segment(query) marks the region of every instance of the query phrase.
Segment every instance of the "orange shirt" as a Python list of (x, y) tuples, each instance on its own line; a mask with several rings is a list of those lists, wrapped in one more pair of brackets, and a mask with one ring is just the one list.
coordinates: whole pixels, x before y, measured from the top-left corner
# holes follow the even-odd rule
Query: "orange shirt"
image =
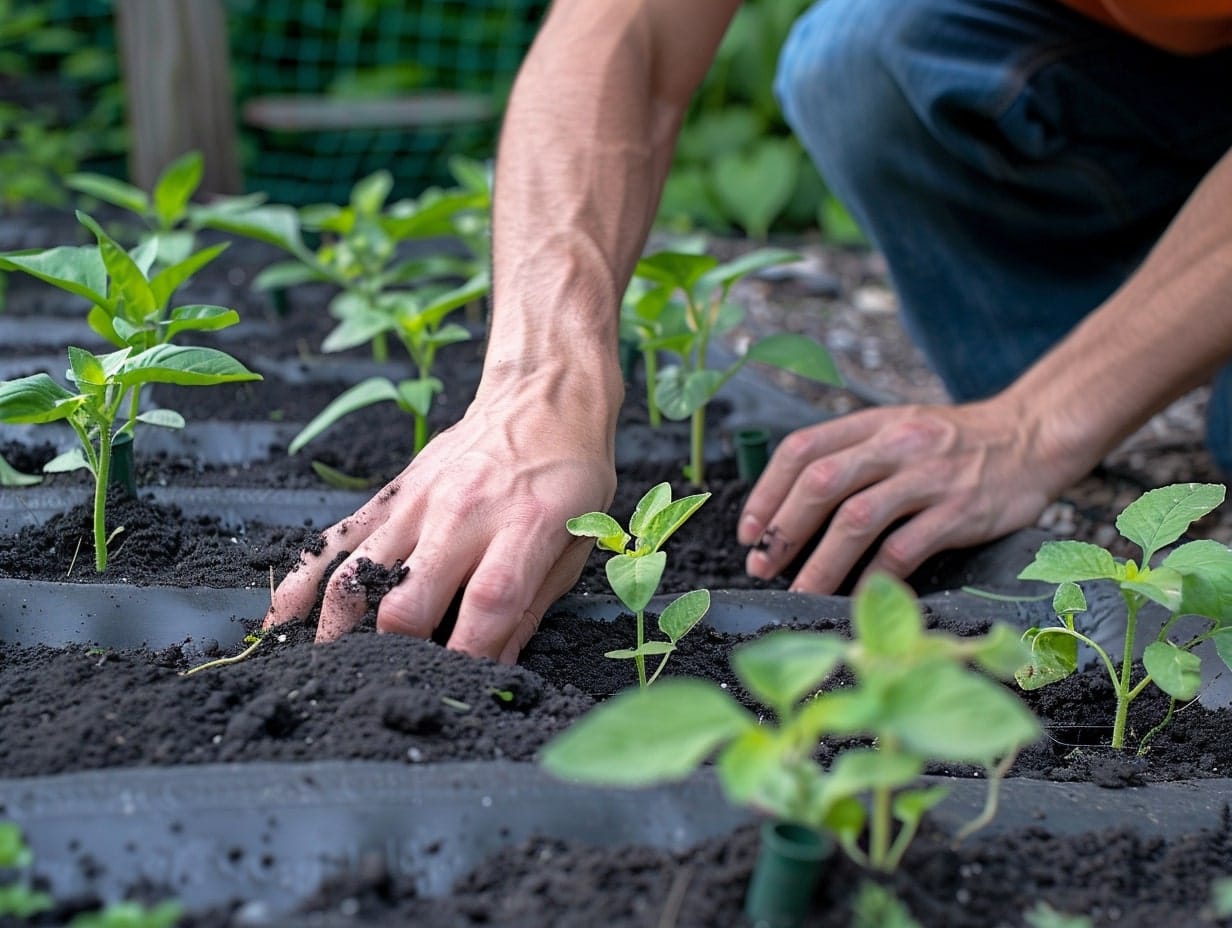
[(1232, 0), (1061, 0), (1067, 5), (1101, 22), (1121, 29), (1145, 41), (1169, 51), (1181, 54), (1202, 54), (1232, 45)]

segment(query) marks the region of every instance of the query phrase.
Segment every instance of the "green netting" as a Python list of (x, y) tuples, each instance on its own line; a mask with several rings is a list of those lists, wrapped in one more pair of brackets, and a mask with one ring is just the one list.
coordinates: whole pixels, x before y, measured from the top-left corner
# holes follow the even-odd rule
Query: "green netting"
[[(254, 97), (278, 95), (324, 95), (338, 98), (411, 95), (436, 91), (457, 91), (481, 94), (500, 107), (545, 9), (545, 0), (228, 0), (233, 80), (239, 107)], [(430, 184), (447, 181), (446, 161), (454, 152), (487, 158), (493, 152), (496, 118), (467, 124), (292, 132), (243, 127), (247, 186), (282, 202), (344, 201), (355, 180), (379, 168), (389, 168), (396, 179), (395, 196), (414, 195)]]
[[(237, 118), (245, 102), (261, 96), (322, 95), (344, 99), (411, 95), (444, 90), (484, 95), (498, 112), (546, 7), (548, 0), (225, 0)], [(456, 152), (484, 158), (492, 155), (497, 125), (493, 117), (481, 122), (321, 131), (273, 131), (240, 124), (241, 155), (247, 189), (266, 191), (274, 201), (294, 203), (345, 201), (353, 182), (379, 168), (389, 168), (397, 179), (395, 196), (414, 195), (433, 183), (447, 182), (447, 158)], [(69, 122), (80, 122), (88, 111), (105, 116), (112, 131), (122, 132), (122, 101), (115, 55), (112, 0), (37, 0), (48, 7), (50, 22), (71, 30), (79, 39), (73, 61), (49, 53), (40, 69), (60, 74), (72, 92), (56, 92)], [(89, 168), (123, 174), (123, 152), (118, 151)]]

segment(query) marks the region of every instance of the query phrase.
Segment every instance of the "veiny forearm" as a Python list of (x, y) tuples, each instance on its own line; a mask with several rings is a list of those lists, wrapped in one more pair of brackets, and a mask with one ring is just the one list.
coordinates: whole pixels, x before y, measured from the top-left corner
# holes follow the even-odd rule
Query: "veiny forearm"
[(1019, 410), (1057, 470), (1058, 491), (1094, 466), (1107, 452), (1167, 404), (1207, 380), (1232, 357), (1232, 175), (1231, 152), (1206, 177), (1137, 272), (1097, 310), (998, 398)]
[(494, 309), (487, 367), (537, 365), (571, 352), (578, 362), (615, 371), (619, 301), (653, 220), (680, 124), (691, 93), (703, 75), (735, 4), (716, 0), (564, 0), (554, 6), (517, 79), (505, 119), (497, 167), (494, 214)]

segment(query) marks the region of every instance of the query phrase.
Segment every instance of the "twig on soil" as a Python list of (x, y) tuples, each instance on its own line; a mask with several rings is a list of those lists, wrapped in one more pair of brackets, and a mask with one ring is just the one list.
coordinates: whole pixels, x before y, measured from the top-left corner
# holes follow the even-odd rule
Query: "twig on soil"
[(678, 870), (674, 878), (664, 905), (658, 924), (658, 928), (673, 928), (677, 923), (680, 912), (682, 908), (687, 888), (692, 876), (692, 869), (686, 866)]

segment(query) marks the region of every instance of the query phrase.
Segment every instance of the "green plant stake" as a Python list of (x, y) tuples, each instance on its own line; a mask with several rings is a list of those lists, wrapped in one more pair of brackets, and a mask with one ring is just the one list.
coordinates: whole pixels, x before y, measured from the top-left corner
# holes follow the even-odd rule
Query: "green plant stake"
[(760, 828), (760, 848), (747, 891), (744, 910), (754, 928), (794, 928), (802, 922), (821, 873), (821, 864), (833, 851), (833, 842), (828, 836), (804, 826), (788, 822), (765, 821)]
[(749, 483), (754, 483), (764, 470), (769, 460), (769, 453), (768, 449), (769, 435), (765, 429), (739, 429), (734, 438), (739, 479)]
[[(1232, 669), (1232, 550), (1213, 540), (1197, 540), (1179, 546), (1154, 567), (1149, 564), (1156, 553), (1179, 539), (1193, 522), (1217, 508), (1224, 501), (1225, 489), (1222, 485), (1188, 483), (1151, 490), (1125, 508), (1115, 521), (1120, 534), (1142, 549), (1141, 561), (1117, 561), (1108, 551), (1093, 544), (1076, 541), (1045, 542), (1030, 565), (1018, 577), (1058, 584), (1052, 603), (1061, 625), (1027, 629), (1022, 639), (1031, 646), (1030, 661), (1014, 674), (1023, 689), (1035, 689), (1065, 678), (1076, 670), (1079, 641), (1093, 648), (1108, 671), (1117, 699), (1112, 735), (1112, 747), (1124, 747), (1129, 705), (1153, 682), (1172, 699), (1161, 726), (1169, 721), (1176, 702), (1195, 698), (1201, 685), (1201, 658), (1192, 649), (1211, 639), (1220, 658)], [(1092, 639), (1075, 628), (1074, 617), (1088, 607), (1078, 582), (1108, 580), (1117, 584), (1127, 608), (1125, 641), (1120, 666)], [(1143, 653), (1144, 676), (1135, 683), (1132, 676), (1138, 611), (1150, 600), (1163, 606), (1172, 614)], [(1169, 635), (1177, 620), (1185, 614), (1209, 619), (1206, 631), (1176, 642)], [(1159, 729), (1159, 725), (1143, 739), (1140, 751)]]
[[(986, 768), (990, 788), (985, 809), (960, 835), (986, 823), (995, 812), (999, 782), (1017, 750), (1039, 737), (1039, 723), (1009, 691), (969, 665), (1006, 678), (1022, 663), (1025, 650), (1014, 631), (997, 625), (985, 637), (958, 637), (925, 630), (918, 603), (904, 584), (878, 573), (860, 587), (853, 602), (852, 641), (831, 633), (779, 630), (732, 650), (732, 664), (743, 686), (777, 718), (777, 724), (754, 716), (724, 689), (711, 682), (685, 678), (668, 679), (651, 688), (624, 692), (600, 705), (545, 747), (541, 762), (553, 774), (579, 782), (631, 787), (681, 780), (716, 752), (718, 777), (728, 799), (780, 820), (833, 835), (849, 857), (863, 865), (888, 872), (899, 864), (925, 813), (945, 797), (944, 788), (912, 786), (929, 762), (976, 763)], [(821, 737), (869, 737), (876, 747), (849, 747), (823, 772), (814, 758)], [(856, 684), (817, 692), (841, 663), (849, 667)]]
[(133, 439), (131, 433), (123, 432), (117, 434), (112, 444), (112, 457), (109, 485), (120, 487), (127, 498), (134, 500), (137, 496), (133, 455)]
[[(609, 658), (634, 660), (640, 687), (645, 689), (658, 678), (679, 641), (703, 618), (710, 605), (709, 590), (697, 590), (683, 594), (664, 609), (659, 619), (659, 627), (668, 640), (646, 641), (644, 610), (657, 591), (666, 563), (666, 553), (660, 549), (709, 497), (709, 493), (692, 495), (672, 501), (670, 484), (664, 482), (650, 489), (638, 503), (626, 532), (615, 519), (605, 513), (593, 512), (570, 519), (565, 526), (575, 536), (595, 538), (597, 547), (615, 553), (604, 568), (613, 591), (636, 619), (635, 648), (614, 650), (604, 655)], [(645, 660), (648, 655), (661, 655), (653, 676), (647, 678)]]
[[(642, 329), (648, 334), (643, 342), (644, 358), (661, 349), (677, 354), (681, 362), (655, 373), (648, 366), (647, 377), (655, 380), (653, 403), (671, 420), (690, 419), (690, 461), (684, 472), (695, 486), (704, 487), (705, 409), (711, 398), (749, 361), (764, 363), (822, 383), (841, 384), (841, 379), (828, 350), (810, 338), (790, 333), (778, 333), (753, 342), (742, 357), (722, 371), (707, 368), (710, 339), (742, 322), (743, 309), (727, 300), (731, 286), (740, 278), (759, 269), (797, 259), (795, 254), (777, 249), (760, 249), (723, 265), (711, 256), (664, 251), (639, 260), (634, 274), (659, 287), (635, 303), (634, 312), (645, 320)], [(683, 304), (669, 299), (675, 293), (683, 294)]]

